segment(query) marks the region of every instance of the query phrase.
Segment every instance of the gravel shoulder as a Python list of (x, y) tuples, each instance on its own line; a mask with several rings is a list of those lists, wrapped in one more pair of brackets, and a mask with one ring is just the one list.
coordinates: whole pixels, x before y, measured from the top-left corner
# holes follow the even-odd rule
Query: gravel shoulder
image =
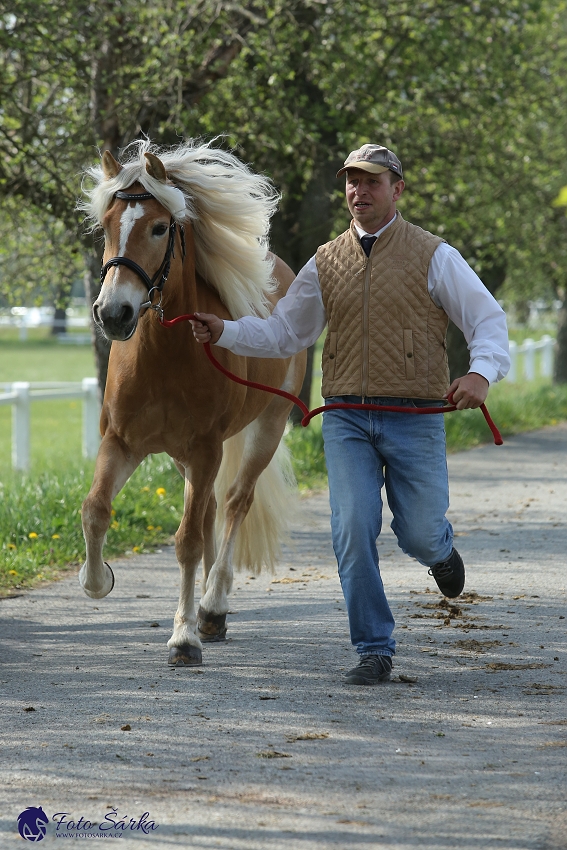
[[(121, 846), (237, 850), (417, 850), (559, 850), (567, 848), (567, 668), (565, 646), (567, 529), (566, 424), (509, 439), (503, 447), (488, 446), (450, 456), (451, 518), (467, 568), (467, 586), (460, 600), (444, 601), (425, 569), (402, 554), (389, 527), (388, 511), (380, 544), (383, 576), (398, 625), (393, 681), (374, 688), (346, 687), (341, 674), (356, 662), (348, 637), (347, 621), (330, 540), (327, 493), (302, 500), (291, 538), (275, 576), (236, 576), (226, 644), (204, 646), (204, 667), (191, 670), (168, 669), (166, 645), (177, 600), (178, 570), (172, 550), (113, 562), (117, 584), (108, 599), (88, 600), (74, 576), (0, 603), (2, 722), (0, 726), (0, 848), (22, 847), (16, 818), (28, 806), (41, 806), (49, 817), (61, 811), (94, 824), (138, 820), (145, 811), (158, 829), (122, 829)], [(79, 837), (80, 831), (49, 824), (43, 847), (52, 846), (60, 836)]]

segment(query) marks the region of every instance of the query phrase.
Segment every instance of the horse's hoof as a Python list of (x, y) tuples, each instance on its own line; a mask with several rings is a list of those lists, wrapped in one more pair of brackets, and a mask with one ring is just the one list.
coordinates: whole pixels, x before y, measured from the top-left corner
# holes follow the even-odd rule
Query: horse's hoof
[(227, 630), (226, 623), (226, 614), (214, 614), (206, 611), (199, 606), (197, 617), (197, 626), (200, 638), (202, 642), (221, 642), (226, 640), (226, 634)]
[(102, 590), (96, 592), (88, 590), (83, 584), (84, 574), (86, 563), (81, 569), (79, 573), (79, 582), (86, 595), (94, 599), (100, 599), (105, 597), (113, 590), (115, 582), (114, 574), (110, 566), (107, 562), (103, 562), (107, 570)]
[(182, 646), (172, 646), (169, 651), (168, 666), (181, 667), (198, 666), (202, 664), (202, 653), (201, 649), (189, 644), (185, 644)]

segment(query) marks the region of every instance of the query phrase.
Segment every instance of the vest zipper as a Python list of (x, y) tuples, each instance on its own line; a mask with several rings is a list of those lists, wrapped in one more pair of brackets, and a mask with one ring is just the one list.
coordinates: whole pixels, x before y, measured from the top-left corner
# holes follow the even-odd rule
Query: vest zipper
[(365, 277), (364, 278), (363, 294), (362, 351), (361, 394), (364, 398), (368, 393), (369, 348), (369, 298), (371, 274), (372, 265), (371, 260), (372, 250), (364, 268)]

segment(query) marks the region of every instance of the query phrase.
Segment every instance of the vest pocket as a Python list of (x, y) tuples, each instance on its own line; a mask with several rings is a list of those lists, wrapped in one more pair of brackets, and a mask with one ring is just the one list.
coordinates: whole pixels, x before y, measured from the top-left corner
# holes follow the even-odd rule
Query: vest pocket
[(328, 367), (329, 380), (334, 379), (335, 373), (337, 354), (337, 342), (338, 332), (329, 332)]
[(413, 335), (412, 330), (405, 330), (404, 328), (403, 334), (405, 369), (405, 375), (406, 379), (415, 379), (415, 362), (413, 344)]

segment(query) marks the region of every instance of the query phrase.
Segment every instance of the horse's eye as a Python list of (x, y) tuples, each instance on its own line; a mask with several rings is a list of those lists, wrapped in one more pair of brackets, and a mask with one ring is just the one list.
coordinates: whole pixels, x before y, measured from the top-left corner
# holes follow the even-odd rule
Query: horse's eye
[(166, 233), (168, 228), (165, 224), (157, 224), (153, 227), (152, 234), (152, 235), (157, 236), (162, 236)]

